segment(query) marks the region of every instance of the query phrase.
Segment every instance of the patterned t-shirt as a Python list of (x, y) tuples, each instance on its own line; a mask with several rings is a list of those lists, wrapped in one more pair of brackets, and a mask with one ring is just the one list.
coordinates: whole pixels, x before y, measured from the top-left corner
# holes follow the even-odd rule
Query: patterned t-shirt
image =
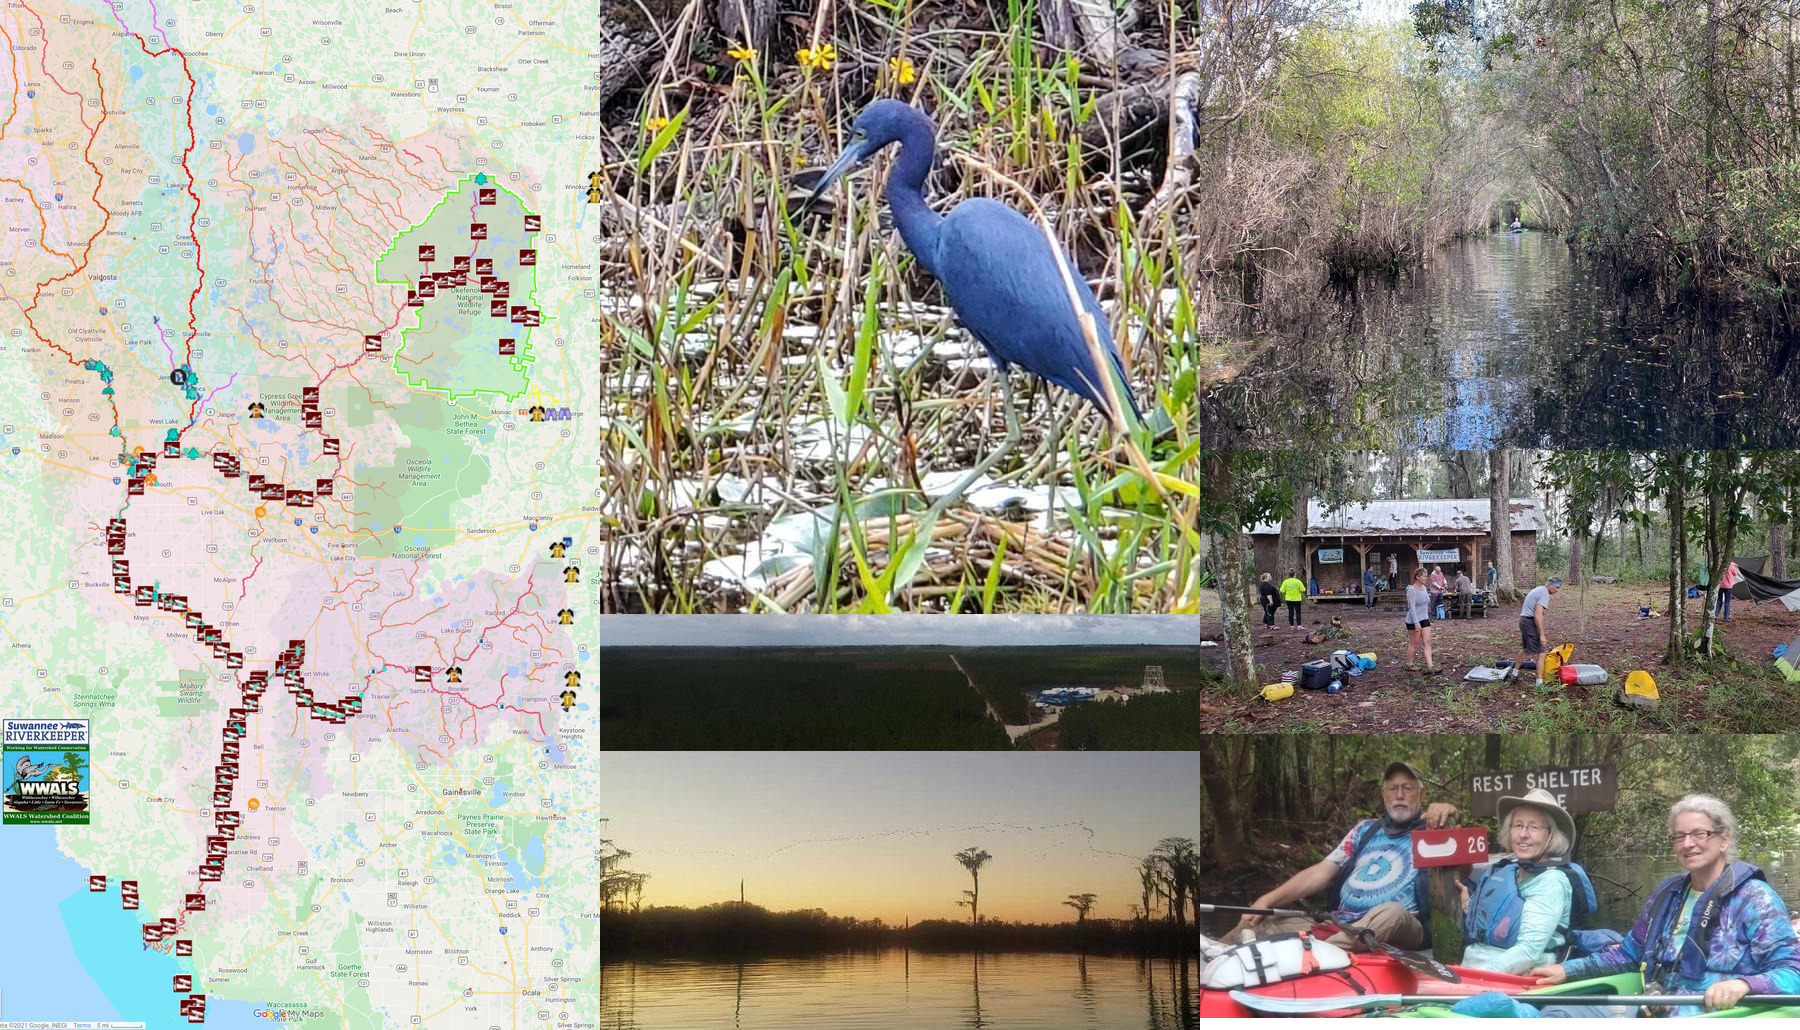
[[(1417, 874), (1412, 864), (1412, 845), (1410, 833), (1391, 836), (1379, 828), (1379, 820), (1369, 819), (1357, 824), (1328, 856), (1330, 861), (1341, 868), (1348, 865), (1351, 871), (1342, 887), (1337, 915), (1341, 918), (1359, 918), (1378, 905), (1388, 902), (1398, 902), (1409, 912), (1418, 914), (1414, 883)], [(1367, 841), (1359, 852), (1355, 849), (1359, 840), (1367, 832)], [(1373, 832), (1368, 832), (1369, 824), (1377, 824)]]

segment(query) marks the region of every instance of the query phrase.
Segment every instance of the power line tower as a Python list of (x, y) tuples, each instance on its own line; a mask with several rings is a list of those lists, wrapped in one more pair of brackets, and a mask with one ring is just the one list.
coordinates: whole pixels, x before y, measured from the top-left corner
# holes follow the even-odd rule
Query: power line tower
[(1168, 689), (1165, 682), (1163, 667), (1159, 665), (1150, 665), (1145, 667), (1142, 689), (1144, 693), (1154, 693), (1167, 692)]

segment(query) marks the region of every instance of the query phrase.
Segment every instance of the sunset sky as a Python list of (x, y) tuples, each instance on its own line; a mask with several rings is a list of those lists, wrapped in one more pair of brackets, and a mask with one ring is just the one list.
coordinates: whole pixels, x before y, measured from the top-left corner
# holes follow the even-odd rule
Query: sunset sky
[(1124, 917), (1139, 895), (1136, 863), (1164, 836), (1198, 837), (1199, 783), (1198, 754), (1147, 752), (601, 752), (601, 811), (605, 836), (633, 854), (626, 867), (651, 875), (644, 892), (645, 905), (696, 905), (736, 899), (742, 877), (747, 900), (775, 910), (817, 907), (832, 913), (889, 921), (969, 917), (956, 903), (971, 880), (953, 853), (973, 845), (994, 855), (981, 872), (982, 916), (1043, 922), (1073, 919), (1073, 910), (1060, 904), (1070, 893), (1095, 892), (1097, 917)]

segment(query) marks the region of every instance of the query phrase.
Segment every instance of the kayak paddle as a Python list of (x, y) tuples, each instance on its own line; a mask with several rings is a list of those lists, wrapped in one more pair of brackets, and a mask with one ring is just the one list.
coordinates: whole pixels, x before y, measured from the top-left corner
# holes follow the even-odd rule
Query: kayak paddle
[(1370, 929), (1354, 927), (1344, 922), (1328, 911), (1200, 904), (1199, 913), (1242, 914), (1269, 916), (1298, 916), (1333, 925), (1371, 949), (1391, 956), (1411, 970), (1450, 983), (1462, 983), (1461, 976), (1447, 966), (1424, 954), (1405, 951), (1376, 937)]
[[(1308, 1015), (1337, 1010), (1382, 1008), (1405, 1005), (1454, 1005), (1465, 998), (1430, 995), (1375, 994), (1334, 997), (1291, 998), (1256, 995), (1240, 990), (1231, 990), (1230, 998), (1253, 1011), (1277, 1015)], [(1703, 1003), (1704, 995), (1533, 995), (1509, 995), (1515, 1001), (1538, 1005), (1615, 1006), (1697, 1006)], [(1747, 995), (1737, 1004), (1793, 1005), (1800, 1002), (1800, 995)]]

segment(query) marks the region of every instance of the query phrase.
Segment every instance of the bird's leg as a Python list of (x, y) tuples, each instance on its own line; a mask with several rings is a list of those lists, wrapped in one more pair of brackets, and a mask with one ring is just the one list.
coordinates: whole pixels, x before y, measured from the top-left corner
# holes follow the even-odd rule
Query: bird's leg
[(1077, 426), (1081, 401), (1076, 399), (1074, 405), (1067, 409), (1054, 405), (1051, 431), (1045, 442), (1042, 463), (1033, 466), (1033, 479), (1043, 477), (1046, 490), (1044, 524), (1044, 531), (1047, 536), (1054, 533), (1056, 525), (1056, 505), (1055, 500), (1058, 481), (1057, 471), (1064, 433), (1072, 428), (1066, 418), (1072, 411), (1077, 417)]
[(1080, 409), (1079, 402), (1071, 408), (1063, 408), (1053, 396), (1050, 400), (1051, 422), (1050, 431), (1034, 450), (1023, 471), (1026, 477), (1033, 481), (1049, 475), (1053, 481), (1064, 434), (1069, 426), (1068, 418), (1072, 414), (1079, 414)]
[(1022, 435), (1016, 413), (1010, 376), (996, 369), (1004, 395), (1003, 407), (1007, 429), (1000, 446), (979, 462), (954, 483), (949, 490), (928, 508), (920, 523), (921, 531), (930, 533), (949, 506), (962, 497), (973, 484), (1015, 449)]

